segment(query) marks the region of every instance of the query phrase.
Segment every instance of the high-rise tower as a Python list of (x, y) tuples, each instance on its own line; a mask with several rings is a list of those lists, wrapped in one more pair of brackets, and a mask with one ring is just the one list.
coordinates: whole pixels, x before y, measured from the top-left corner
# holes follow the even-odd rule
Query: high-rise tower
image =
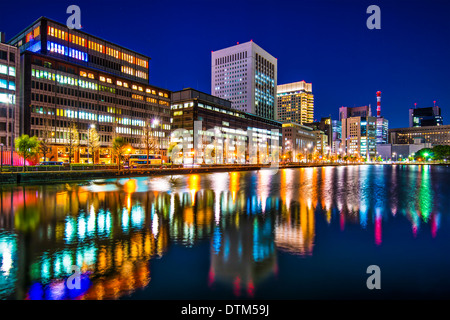
[(257, 115), (269, 119), (276, 119), (277, 101), (276, 97), (277, 83), (277, 59), (271, 55), (252, 41), (212, 52), (211, 56), (212, 60), (211, 79), (211, 94), (218, 97), (232, 101), (232, 108)]

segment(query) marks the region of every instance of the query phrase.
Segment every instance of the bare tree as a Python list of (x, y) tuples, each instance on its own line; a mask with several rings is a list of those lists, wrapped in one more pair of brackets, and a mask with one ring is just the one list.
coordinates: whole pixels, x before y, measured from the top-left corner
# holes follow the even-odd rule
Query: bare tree
[(74, 120), (70, 121), (68, 130), (67, 135), (67, 149), (69, 157), (69, 161), (70, 169), (72, 168), (71, 166), (72, 162), (72, 158), (78, 148), (80, 140), (79, 137), (79, 133), (76, 124)]
[(151, 152), (156, 153), (160, 152), (159, 151), (158, 138), (154, 136), (154, 133), (151, 127), (149, 120), (147, 120), (145, 125), (143, 129), (143, 134), (141, 138), (141, 144), (146, 151), (147, 159), (147, 165), (148, 167), (150, 162), (149, 160), (149, 156)]
[(100, 147), (100, 139), (97, 131), (95, 127), (90, 127), (88, 131), (88, 141), (87, 139), (88, 152), (91, 151), (93, 162), (94, 166), (95, 164), (95, 153)]
[(42, 132), (43, 133), (41, 138), (40, 139), (39, 148), (39, 152), (43, 154), (44, 160), (45, 161), (47, 161), (47, 155), (50, 151), (51, 149), (51, 144), (52, 134), (48, 125), (48, 123), (49, 119), (44, 119), (44, 128)]

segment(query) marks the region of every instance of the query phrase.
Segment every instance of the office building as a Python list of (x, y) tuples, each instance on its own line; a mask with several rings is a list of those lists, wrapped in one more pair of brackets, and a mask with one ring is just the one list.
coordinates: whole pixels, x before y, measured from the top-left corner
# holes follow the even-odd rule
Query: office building
[(340, 149), (342, 149), (342, 154), (347, 155), (357, 155), (365, 158), (369, 160), (374, 158), (376, 155), (376, 148), (377, 118), (371, 116), (371, 110), (370, 106), (363, 106), (359, 107), (355, 107), (351, 108), (347, 107), (340, 107), (339, 112), (340, 120), (342, 124), (341, 134), (341, 144)]
[(332, 120), (332, 142), (331, 149), (333, 153), (338, 153), (340, 148), (341, 143), (342, 129), (342, 122), (338, 120)]
[[(76, 29), (68, 29), (66, 25), (41, 17), (9, 41), (10, 44), (19, 48), (21, 55), (21, 111), (22, 115), (21, 132), (42, 139), (50, 137), (51, 150), (48, 159), (68, 162), (67, 145), (70, 125), (75, 122), (79, 135), (79, 149), (73, 157), (74, 162), (92, 162), (108, 164), (112, 162), (111, 151), (112, 141), (115, 136), (122, 136), (135, 149), (141, 148), (143, 131), (148, 123), (152, 123), (152, 135), (159, 138), (160, 151), (163, 155), (167, 146), (170, 129), (170, 91), (149, 85), (149, 57)], [(88, 129), (95, 126), (99, 136), (100, 147), (93, 157), (87, 150)]]
[(341, 120), (346, 119), (352, 117), (365, 117), (372, 116), (370, 105), (369, 106), (353, 107), (340, 107), (339, 112), (339, 120)]
[[(281, 154), (282, 126), (280, 122), (261, 117), (231, 108), (233, 102), (189, 88), (172, 93), (171, 103), (172, 125), (173, 131), (181, 129), (189, 135), (184, 142), (188, 150), (183, 150), (184, 155), (182, 160), (184, 164), (199, 163), (231, 164), (236, 163), (264, 163), (263, 154)], [(172, 142), (181, 143), (186, 138), (177, 136), (172, 132)], [(198, 142), (193, 140), (195, 136), (200, 137)]]
[(18, 74), (20, 74), (19, 55), (16, 47), (5, 44), (4, 33), (0, 33), (0, 142), (3, 146), (3, 150), (12, 150), (14, 145), (14, 141), (17, 137), (19, 132), (19, 118), (20, 114), (19, 112), (17, 92), (19, 88)]
[(211, 55), (212, 60), (211, 79), (211, 95), (219, 97), (231, 101), (232, 108), (243, 112), (250, 113), (272, 120), (276, 119), (277, 101), (276, 95), (277, 85), (277, 59), (271, 55), (252, 41), (244, 43), (216, 51), (213, 51)]
[(292, 122), (302, 124), (312, 123), (314, 116), (314, 96), (312, 93), (312, 84), (304, 81), (280, 85), (277, 86), (277, 120), (283, 122)]
[(379, 144), (384, 144), (388, 143), (388, 139), (389, 121), (383, 117), (377, 117), (376, 120), (376, 143)]
[(432, 107), (420, 108), (414, 108), (409, 109), (409, 127), (419, 127), (436, 126), (443, 125), (443, 119), (441, 115), (441, 109), (437, 105)]
[(331, 143), (333, 138), (333, 133), (332, 122), (331, 117), (322, 117), (320, 121), (318, 121), (310, 123), (306, 123), (305, 125), (312, 128), (316, 131), (321, 131), (324, 136), (325, 134), (326, 138), (320, 138), (320, 141), (322, 141), (326, 143), (324, 144), (319, 147), (319, 143), (317, 148), (321, 151), (327, 147), (331, 147)]
[(440, 125), (438, 126), (415, 127), (403, 128), (397, 128), (389, 130), (389, 143), (394, 144), (414, 144), (418, 140), (422, 143), (429, 143), (434, 146), (437, 145), (450, 145), (450, 125)]
[(315, 131), (310, 127), (295, 123), (283, 123), (282, 127), (283, 147), (283, 154), (287, 157), (283, 160), (294, 162), (306, 161), (307, 154), (313, 152), (314, 148), (316, 145), (317, 139)]
[(376, 139), (376, 143), (379, 144), (384, 144), (388, 143), (388, 120), (381, 116), (381, 91), (377, 91), (377, 109), (376, 134), (377, 138)]

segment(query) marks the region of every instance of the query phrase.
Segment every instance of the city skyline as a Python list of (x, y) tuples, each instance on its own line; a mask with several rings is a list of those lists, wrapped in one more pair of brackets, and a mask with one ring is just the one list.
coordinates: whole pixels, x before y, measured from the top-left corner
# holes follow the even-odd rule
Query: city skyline
[[(408, 112), (416, 102), (418, 107), (431, 107), (434, 101), (441, 107), (444, 120), (449, 116), (446, 107), (450, 102), (450, 97), (445, 88), (445, 77), (450, 71), (450, 66), (444, 57), (449, 50), (448, 43), (441, 39), (450, 25), (441, 18), (446, 4), (436, 1), (426, 5), (413, 1), (394, 4), (383, 1), (377, 3), (381, 9), (381, 30), (369, 30), (366, 26), (366, 8), (371, 3), (364, 1), (344, 1), (337, 4), (332, 1), (320, 1), (314, 4), (302, 1), (294, 2), (282, 2), (276, 7), (271, 6), (275, 16), (270, 28), (259, 24), (259, 15), (269, 10), (268, 2), (259, 2), (260, 6), (253, 6), (254, 1), (243, 2), (240, 6), (248, 18), (237, 27), (233, 26), (222, 32), (224, 27), (215, 22), (213, 28), (204, 28), (200, 26), (212, 22), (208, 9), (204, 5), (204, 1), (186, 2), (172, 2), (168, 11), (163, 2), (152, 2), (150, 12), (161, 12), (146, 19), (136, 12), (132, 24), (113, 23), (120, 20), (118, 15), (123, 14), (122, 19), (127, 19), (128, 8), (112, 5), (110, 10), (103, 2), (91, 3), (80, 1), (82, 31), (98, 36), (151, 57), (149, 83), (174, 91), (190, 87), (206, 92), (210, 90), (211, 68), (210, 55), (212, 51), (252, 40), (278, 59), (278, 84), (304, 80), (315, 85), (315, 119), (331, 115), (335, 120), (340, 106), (354, 107), (370, 104), (374, 112), (376, 107), (376, 91), (383, 91), (382, 115), (390, 121), (390, 128), (408, 127)], [(1, 30), (5, 32), (7, 41), (40, 16), (46, 16), (64, 23), (68, 16), (65, 12), (69, 2), (43, 3), (18, 15), (12, 15), (3, 19)], [(204, 24), (176, 23), (182, 12), (187, 13), (202, 9)], [(214, 19), (231, 14), (230, 10), (239, 4), (232, 1)], [(17, 12), (16, 4), (4, 4), (6, 12)], [(138, 29), (150, 30), (145, 41)], [(283, 41), (294, 37), (300, 39), (299, 44)], [(279, 10), (285, 9), (288, 4), (290, 9), (279, 18)], [(184, 50), (189, 43), (194, 44), (190, 50)], [(98, 9), (103, 11), (101, 17), (97, 16)], [(299, 35), (298, 30), (309, 30)]]

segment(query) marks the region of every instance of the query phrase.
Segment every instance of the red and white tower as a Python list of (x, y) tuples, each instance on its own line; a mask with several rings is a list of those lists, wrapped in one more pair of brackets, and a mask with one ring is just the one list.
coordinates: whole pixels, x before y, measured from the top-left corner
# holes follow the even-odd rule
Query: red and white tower
[(377, 91), (377, 117), (380, 117), (381, 115), (381, 91)]

